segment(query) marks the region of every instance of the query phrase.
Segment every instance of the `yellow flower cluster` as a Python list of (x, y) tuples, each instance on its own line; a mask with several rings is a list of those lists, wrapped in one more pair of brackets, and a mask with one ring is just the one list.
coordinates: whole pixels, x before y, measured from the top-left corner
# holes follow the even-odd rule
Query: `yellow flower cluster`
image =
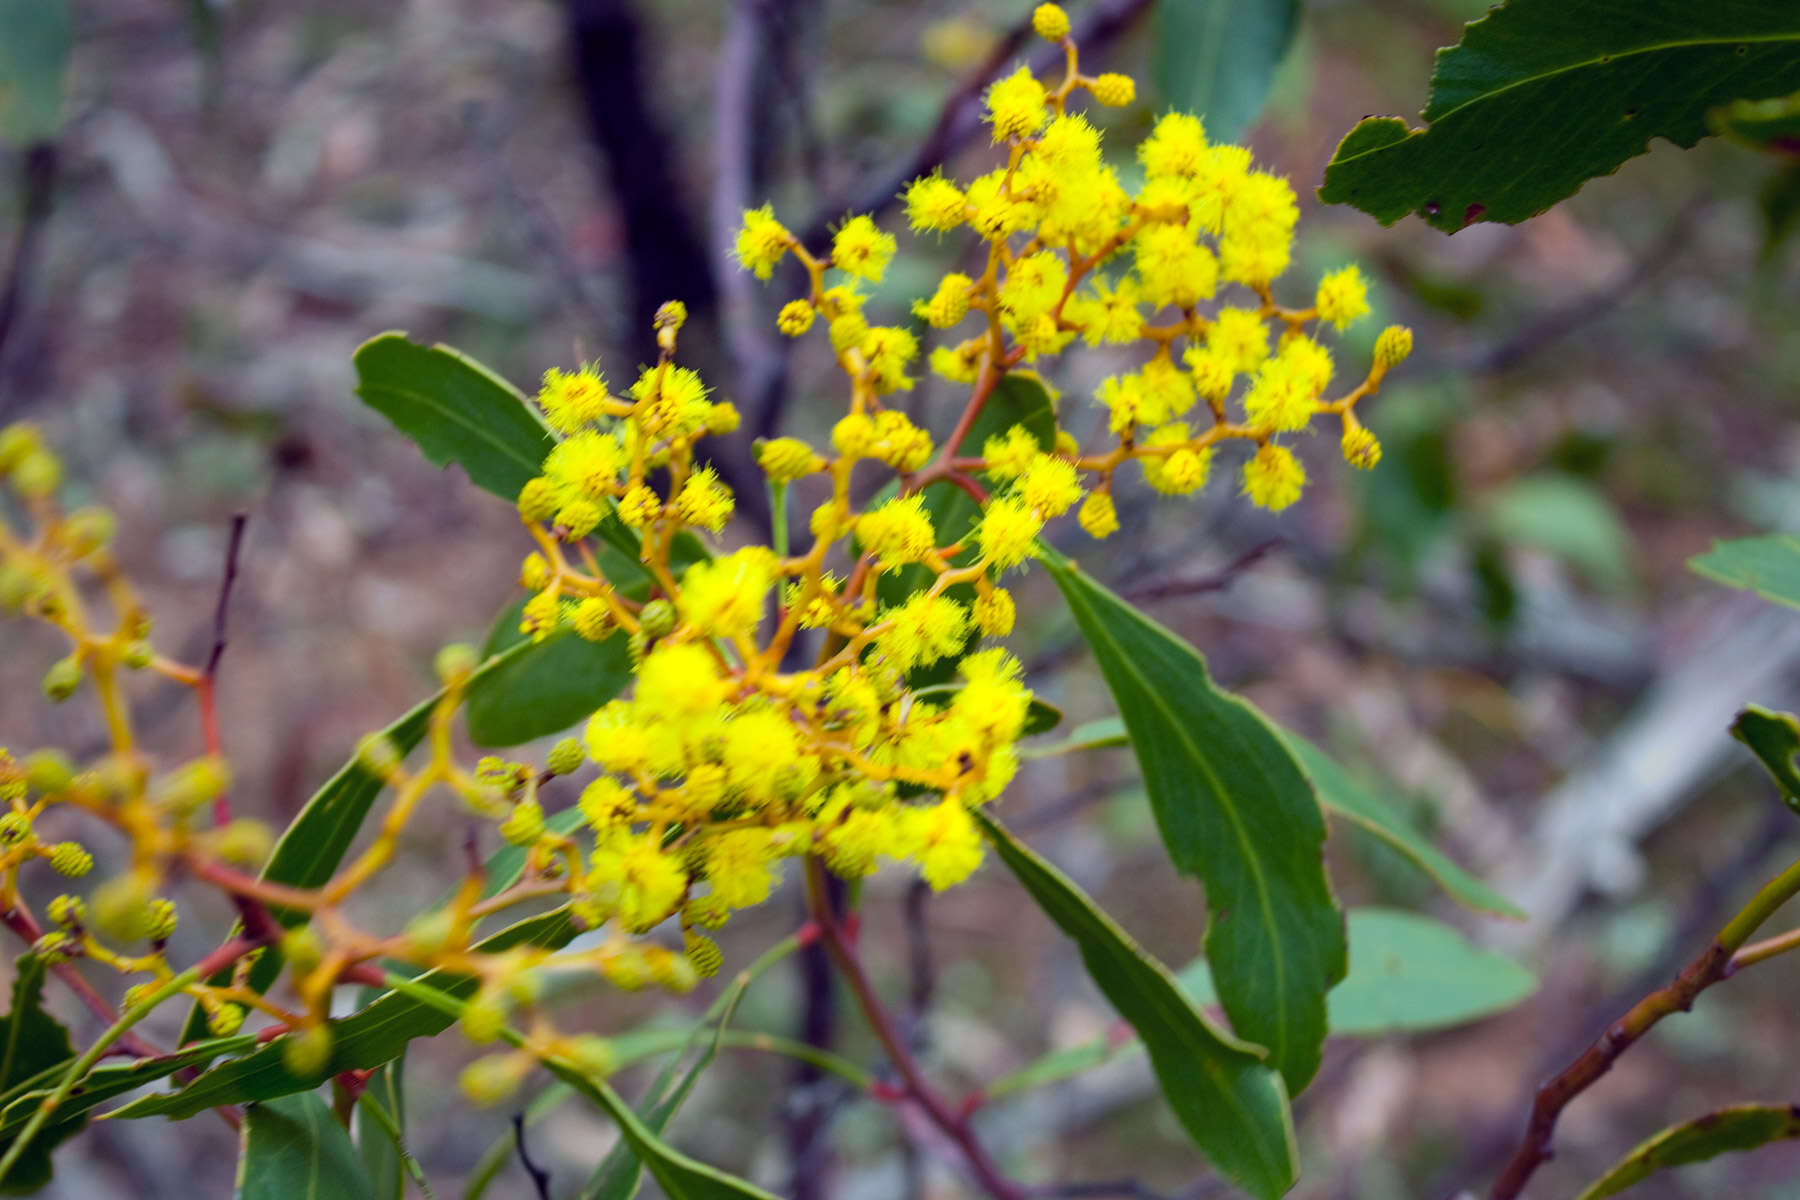
[[(1127, 77), (1082, 75), (1063, 10), (1047, 3), (1034, 12), (1034, 28), (1067, 49), (1068, 72), (1054, 89), (1021, 67), (988, 91), (987, 122), (1006, 160), (965, 185), (934, 172), (905, 189), (906, 215), (915, 232), (970, 230), (986, 245), (981, 274), (949, 273), (911, 311), (929, 329), (949, 333), (928, 355), (932, 371), (971, 387), (961, 421), (943, 444), (882, 398), (910, 388), (921, 347), (916, 327), (872, 323), (861, 287), (882, 283), (897, 242), (865, 214), (846, 219), (823, 254), (810, 251), (765, 207), (745, 212), (735, 251), (742, 266), (764, 280), (790, 255), (806, 270), (808, 290), (781, 307), (777, 327), (794, 338), (818, 328), (849, 384), (847, 409), (823, 445), (788, 437), (758, 443), (757, 461), (780, 495), (797, 480), (830, 495), (811, 510), (805, 549), (750, 546), (712, 557), (673, 552), (693, 530), (717, 533), (732, 514), (733, 495), (699, 455), (700, 440), (736, 426), (736, 415), (672, 360), (679, 305), (659, 320), (664, 354), (623, 397), (610, 395), (596, 369), (548, 373), (537, 402), (563, 438), (519, 500), (539, 547), (525, 562), (525, 630), (539, 637), (566, 623), (585, 638), (629, 637), (638, 664), (634, 691), (591, 717), (584, 747), (601, 774), (580, 795), (593, 848), (570, 884), (581, 919), (640, 933), (677, 914), (690, 936), (769, 896), (784, 858), (812, 855), (843, 876), (862, 876), (884, 858), (909, 861), (937, 888), (962, 880), (981, 860), (981, 844), (967, 810), (996, 796), (1012, 776), (1030, 698), (1013, 657), (980, 641), (1010, 633), (1017, 611), (1001, 577), (1032, 557), (1047, 523), (1071, 512), (1097, 538), (1118, 528), (1113, 476), (1134, 460), (1153, 489), (1183, 496), (1206, 486), (1221, 441), (1249, 441), (1241, 488), (1255, 504), (1281, 510), (1300, 496), (1306, 473), (1282, 437), (1303, 432), (1320, 413), (1340, 416), (1347, 460), (1372, 466), (1380, 447), (1352, 410), (1403, 356), (1397, 328), (1360, 386), (1327, 401), (1335, 366), (1317, 327), (1344, 328), (1369, 311), (1366, 285), (1354, 266), (1326, 275), (1306, 310), (1277, 306), (1270, 287), (1288, 265), (1298, 206), (1287, 182), (1255, 168), (1246, 149), (1210, 144), (1198, 117), (1167, 114), (1138, 148), (1144, 180), (1132, 193), (1103, 157), (1100, 131), (1067, 103), (1082, 90), (1103, 104), (1127, 103), (1136, 92)], [(1147, 358), (1098, 386), (1111, 444), (1086, 450), (1063, 428), (1051, 440), (1022, 423), (966, 447), (963, 442), (1000, 380), (1075, 343), (1145, 347)], [(653, 597), (608, 576), (583, 540), (612, 519), (636, 532)], [(867, 459), (894, 473), (897, 486), (862, 506), (852, 501), (851, 474)], [(960, 487), (980, 504), (973, 527), (941, 528), (942, 498)], [(824, 631), (812, 667), (789, 663), (801, 630)]]

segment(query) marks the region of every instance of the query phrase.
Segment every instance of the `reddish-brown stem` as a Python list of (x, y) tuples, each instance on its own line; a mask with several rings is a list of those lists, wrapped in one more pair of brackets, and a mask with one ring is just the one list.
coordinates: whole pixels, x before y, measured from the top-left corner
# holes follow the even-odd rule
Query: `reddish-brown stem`
[[(72, 991), (96, 1017), (109, 1026), (118, 1021), (118, 1013), (70, 963), (64, 962), (50, 967), (51, 972)], [(13, 908), (0, 914), (0, 920), (30, 946), (42, 936), (42, 930), (31, 916), (21, 909)], [(117, 1044), (126, 1051), (140, 1057), (156, 1057), (164, 1052), (130, 1032), (120, 1038)]]
[[(222, 578), (214, 615), (213, 642), (204, 668), (195, 687), (207, 753), (217, 759), (223, 759), (222, 739), (217, 717), (216, 682), (219, 664), (226, 645), (226, 627), (229, 598), (237, 577), (239, 557), (247, 515), (240, 512), (233, 516), (227, 545)], [(215, 824), (222, 826), (230, 821), (232, 813), (228, 792), (221, 792), (212, 805)]]
[[(903, 1084), (902, 1097), (911, 1100), (960, 1149), (978, 1183), (997, 1200), (1026, 1200), (1027, 1191), (1005, 1176), (976, 1137), (965, 1112), (956, 1110), (930, 1086), (899, 1034), (894, 1021), (873, 986), (856, 952), (852, 934), (833, 913), (825, 895), (824, 868), (818, 859), (809, 857), (806, 864), (809, 900), (818, 935)], [(880, 1096), (880, 1088), (871, 1092)]]
[(1800, 890), (1800, 865), (1798, 861), (1764, 886), (1699, 955), (1681, 971), (1671, 983), (1643, 997), (1598, 1037), (1585, 1051), (1536, 1093), (1524, 1138), (1489, 1193), (1489, 1200), (1516, 1200), (1537, 1168), (1552, 1156), (1551, 1141), (1560, 1113), (1573, 1099), (1603, 1076), (1624, 1052), (1667, 1015), (1690, 1009), (1699, 993), (1730, 974), (1734, 957), (1757, 927)]

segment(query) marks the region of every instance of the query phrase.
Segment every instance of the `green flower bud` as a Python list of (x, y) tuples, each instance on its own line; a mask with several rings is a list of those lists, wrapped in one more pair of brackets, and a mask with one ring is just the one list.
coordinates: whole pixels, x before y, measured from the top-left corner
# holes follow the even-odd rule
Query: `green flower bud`
[(150, 921), (149, 898), (142, 882), (134, 875), (124, 875), (105, 881), (91, 894), (90, 903), (93, 927), (111, 939), (121, 942), (136, 941), (146, 936)]
[(61, 792), (67, 789), (74, 778), (75, 768), (69, 757), (58, 749), (41, 749), (27, 756), (23, 763), (28, 787), (39, 794), (49, 794)]
[(459, 1085), (465, 1096), (474, 1104), (481, 1107), (488, 1107), (502, 1103), (513, 1095), (534, 1064), (530, 1055), (521, 1053), (503, 1053), (485, 1056), (470, 1063), (459, 1075)]
[(309, 925), (300, 925), (288, 930), (283, 934), (280, 944), (281, 952), (297, 979), (311, 974), (323, 961), (324, 946), (316, 931)]
[(639, 615), (640, 628), (645, 635), (651, 638), (662, 638), (674, 629), (677, 616), (674, 606), (666, 599), (658, 598), (645, 604)]
[(213, 845), (214, 851), (222, 860), (235, 865), (252, 868), (260, 867), (265, 863), (273, 847), (275, 839), (273, 831), (263, 822), (249, 818), (236, 818), (215, 833)]
[(36, 940), (31, 948), (31, 952), (37, 955), (46, 966), (53, 966), (70, 961), (72, 950), (76, 944), (69, 934), (61, 931), (51, 931), (43, 934)]
[(8, 812), (0, 816), (0, 846), (10, 847), (18, 845), (30, 837), (33, 831), (31, 821), (25, 814), (17, 812)]
[(392, 742), (384, 734), (372, 733), (362, 738), (357, 747), (356, 760), (362, 768), (372, 774), (385, 778), (393, 775), (400, 768), (401, 756)]
[(545, 830), (544, 814), (537, 800), (528, 798), (518, 802), (500, 827), (500, 834), (512, 845), (529, 846), (535, 843)]
[(539, 476), (527, 481), (518, 496), (517, 506), (522, 517), (527, 521), (540, 522), (550, 520), (559, 505), (555, 487), (547, 477)]
[(441, 648), (436, 655), (434, 668), (439, 681), (446, 686), (455, 686), (466, 681), (480, 664), (480, 655), (473, 647), (462, 643), (452, 643)]
[(22, 498), (41, 499), (49, 497), (56, 491), (62, 480), (62, 467), (60, 461), (47, 450), (27, 455), (11, 473), (11, 482), (14, 489)]
[(158, 943), (165, 942), (174, 934), (178, 921), (178, 915), (173, 901), (162, 897), (154, 897), (147, 904), (147, 923), (145, 936), (150, 940)]
[(116, 533), (116, 519), (109, 510), (94, 505), (75, 510), (66, 517), (59, 532), (61, 542), (70, 554), (78, 560), (110, 545)]
[(488, 1044), (498, 1039), (505, 1026), (508, 1011), (502, 995), (490, 987), (484, 986), (465, 1007), (460, 1018), (460, 1023), (465, 1035), (478, 1044)]
[(53, 703), (60, 703), (71, 697), (81, 684), (83, 677), (82, 661), (73, 654), (55, 662), (43, 677), (42, 685), (43, 695)]
[(52, 921), (60, 925), (79, 925), (84, 921), (86, 914), (86, 905), (79, 897), (68, 894), (61, 894), (54, 898), (49, 905), (47, 911)]
[(577, 738), (567, 737), (554, 744), (547, 757), (546, 764), (547, 770), (553, 775), (566, 776), (579, 770), (586, 760), (586, 754), (582, 744)]
[(207, 1012), (207, 1025), (210, 1032), (216, 1037), (230, 1037), (239, 1031), (246, 1017), (246, 1010), (243, 1006), (225, 1001)]
[(85, 875), (92, 869), (94, 862), (92, 854), (79, 843), (72, 841), (65, 841), (56, 844), (51, 848), (50, 861), (53, 868), (62, 875), (72, 878), (78, 878)]
[(292, 1031), (281, 1039), (283, 1064), (294, 1075), (308, 1079), (323, 1077), (329, 1067), (334, 1038), (330, 1027), (324, 1023)]
[(127, 642), (120, 651), (119, 662), (129, 670), (140, 670), (150, 665), (154, 658), (154, 648), (148, 640), (140, 638)]
[(617, 1065), (617, 1056), (610, 1041), (597, 1035), (585, 1034), (565, 1039), (559, 1048), (560, 1055), (566, 1062), (591, 1080), (603, 1079), (613, 1072)]
[(209, 755), (184, 764), (164, 777), (154, 788), (151, 798), (156, 805), (180, 817), (186, 817), (215, 800), (226, 791), (230, 783), (229, 768), (221, 758)]
[(41, 436), (35, 427), (24, 423), (15, 423), (0, 429), (0, 475), (10, 474), (28, 457), (44, 449)]

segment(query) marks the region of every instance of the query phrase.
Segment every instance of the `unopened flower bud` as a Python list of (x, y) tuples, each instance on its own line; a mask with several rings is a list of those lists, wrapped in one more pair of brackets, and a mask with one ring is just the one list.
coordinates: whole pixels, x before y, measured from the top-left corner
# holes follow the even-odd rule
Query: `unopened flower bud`
[(1373, 351), (1374, 363), (1385, 368), (1391, 368), (1400, 364), (1410, 355), (1413, 343), (1413, 334), (1409, 327), (1392, 325), (1384, 329), (1377, 339)]

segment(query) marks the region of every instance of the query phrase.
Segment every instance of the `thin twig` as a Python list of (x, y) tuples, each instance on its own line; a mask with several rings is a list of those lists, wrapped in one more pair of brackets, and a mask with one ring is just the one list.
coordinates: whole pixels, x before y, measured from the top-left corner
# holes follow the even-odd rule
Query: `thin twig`
[(825, 900), (825, 871), (819, 860), (809, 857), (806, 862), (808, 891), (821, 940), (904, 1086), (900, 1095), (913, 1101), (931, 1122), (959, 1148), (978, 1184), (996, 1200), (1027, 1200), (1027, 1191), (1004, 1175), (974, 1133), (966, 1112), (958, 1113), (927, 1082), (862, 965), (851, 936)]
[(525, 1114), (521, 1111), (514, 1113), (512, 1119), (517, 1155), (521, 1164), (532, 1180), (538, 1196), (540, 1200), (550, 1200), (551, 1195), (550, 1186), (551, 1181), (549, 1171), (535, 1164), (527, 1151), (525, 1131)]
[(1510, 1161), (1489, 1193), (1489, 1200), (1515, 1200), (1536, 1169), (1552, 1156), (1551, 1141), (1560, 1112), (1575, 1098), (1604, 1075), (1625, 1051), (1666, 1016), (1690, 1009), (1700, 993), (1729, 974), (1733, 956), (1774, 911), (1800, 891), (1800, 862), (1796, 862), (1768, 883), (1740, 910), (1699, 956), (1690, 962), (1670, 984), (1643, 997), (1561, 1072), (1541, 1088), (1535, 1098), (1525, 1134)]
[(38, 237), (50, 211), (58, 162), (57, 150), (54, 144), (46, 142), (32, 145), (24, 153), (19, 164), (19, 221), (3, 283), (0, 287), (0, 350), (4, 349), (8, 336), (14, 327), (22, 304), (26, 278), (34, 259)]
[[(225, 649), (229, 599), (238, 575), (240, 553), (248, 514), (240, 512), (233, 515), (226, 549), (222, 579), (214, 611), (212, 644), (196, 691), (207, 752), (215, 758), (223, 759), (222, 738), (217, 716), (216, 687), (218, 668)], [(214, 800), (213, 813), (215, 824), (222, 826), (230, 822), (232, 813), (228, 789)]]
[(1136, 603), (1202, 594), (1225, 590), (1246, 570), (1271, 552), (1285, 545), (1285, 538), (1271, 537), (1259, 543), (1240, 555), (1221, 570), (1200, 577), (1176, 578), (1153, 582), (1125, 592), (1125, 598)]

